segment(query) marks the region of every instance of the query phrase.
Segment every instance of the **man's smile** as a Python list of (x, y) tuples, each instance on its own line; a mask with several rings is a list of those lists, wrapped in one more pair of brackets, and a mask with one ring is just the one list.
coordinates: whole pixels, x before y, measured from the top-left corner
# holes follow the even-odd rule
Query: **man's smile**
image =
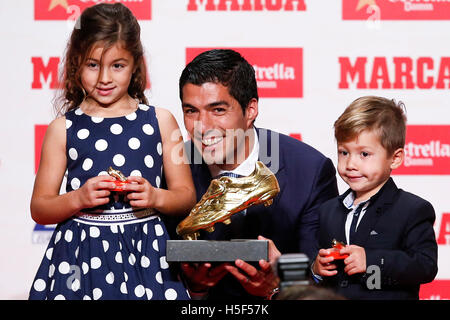
[(223, 139), (223, 137), (221, 136), (219, 137), (209, 137), (201, 139), (202, 144), (206, 146), (211, 146), (220, 143)]

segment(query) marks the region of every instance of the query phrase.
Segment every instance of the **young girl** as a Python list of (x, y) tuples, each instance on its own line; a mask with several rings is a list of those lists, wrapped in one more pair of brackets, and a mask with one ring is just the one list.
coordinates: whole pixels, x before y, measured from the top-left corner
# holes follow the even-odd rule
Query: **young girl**
[[(80, 18), (80, 26), (74, 29), (66, 53), (64, 75), (64, 103), (61, 113), (66, 113), (49, 124), (42, 148), (42, 155), (31, 201), (32, 218), (39, 224), (58, 224), (50, 242), (31, 288), (30, 299), (189, 299), (186, 290), (165, 260), (165, 247), (168, 234), (158, 213), (172, 215), (188, 213), (195, 203), (195, 193), (189, 166), (179, 151), (183, 144), (181, 133), (174, 139), (174, 132), (179, 133), (179, 128), (174, 118), (168, 111), (148, 106), (144, 93), (146, 82), (146, 71), (140, 39), (140, 27), (129, 9), (118, 3), (96, 5), (85, 10)], [(110, 166), (128, 176), (122, 192), (113, 191), (116, 187), (114, 180), (106, 171)], [(67, 169), (66, 194), (59, 195), (60, 185)], [(160, 189), (164, 179), (167, 189)]]

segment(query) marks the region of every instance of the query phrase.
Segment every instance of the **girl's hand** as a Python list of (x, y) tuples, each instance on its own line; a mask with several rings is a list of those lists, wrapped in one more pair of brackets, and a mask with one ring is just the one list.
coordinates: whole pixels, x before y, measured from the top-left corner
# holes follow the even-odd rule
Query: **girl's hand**
[(344, 270), (348, 275), (352, 275), (358, 273), (362, 273), (366, 272), (366, 256), (364, 248), (359, 246), (353, 245), (349, 245), (344, 248), (340, 250), (340, 254), (349, 254), (349, 256), (344, 260), (345, 266)]
[(152, 186), (145, 178), (137, 176), (131, 176), (127, 178), (128, 184), (124, 185), (123, 191), (127, 192), (127, 198), (129, 201), (131, 206), (135, 207), (144, 208), (154, 208), (158, 205), (156, 204), (157, 196), (157, 189)]
[(320, 249), (318, 254), (314, 263), (313, 269), (314, 273), (320, 276), (333, 276), (337, 274), (336, 265), (337, 264), (331, 263), (335, 260), (333, 256), (328, 256), (334, 248), (330, 248), (328, 249)]
[(109, 203), (109, 197), (111, 193), (110, 189), (111, 190), (115, 188), (115, 184), (110, 181), (115, 179), (109, 176), (103, 175), (88, 179), (80, 188), (75, 191), (78, 196), (79, 202), (81, 208), (90, 208)]

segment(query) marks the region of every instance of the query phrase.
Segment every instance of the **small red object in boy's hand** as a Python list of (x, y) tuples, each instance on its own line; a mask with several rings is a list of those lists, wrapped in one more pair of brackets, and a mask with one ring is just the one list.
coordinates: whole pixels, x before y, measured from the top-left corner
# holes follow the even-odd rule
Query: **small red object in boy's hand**
[(350, 255), (346, 254), (342, 255), (339, 253), (339, 250), (333, 249), (329, 255), (326, 256), (328, 257), (332, 257), (330, 256), (334, 257), (334, 260), (338, 260), (345, 259)]
[(347, 258), (350, 255), (346, 254), (342, 255), (339, 253), (340, 250), (346, 246), (345, 243), (337, 241), (336, 239), (333, 239), (332, 244), (333, 249), (329, 255), (326, 256), (329, 257), (333, 256), (335, 260), (339, 260)]

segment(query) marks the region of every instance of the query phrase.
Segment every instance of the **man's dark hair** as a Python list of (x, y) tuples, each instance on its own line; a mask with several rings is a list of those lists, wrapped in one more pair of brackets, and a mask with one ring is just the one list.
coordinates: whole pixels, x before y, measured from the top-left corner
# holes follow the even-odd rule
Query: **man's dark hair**
[(180, 99), (183, 100), (182, 91), (183, 87), (188, 83), (196, 85), (201, 85), (208, 82), (219, 83), (227, 87), (230, 95), (238, 101), (244, 113), (250, 100), (254, 98), (258, 100), (257, 84), (253, 67), (236, 51), (229, 49), (213, 49), (202, 53), (197, 56), (187, 65), (180, 76), (179, 85), (179, 89)]

